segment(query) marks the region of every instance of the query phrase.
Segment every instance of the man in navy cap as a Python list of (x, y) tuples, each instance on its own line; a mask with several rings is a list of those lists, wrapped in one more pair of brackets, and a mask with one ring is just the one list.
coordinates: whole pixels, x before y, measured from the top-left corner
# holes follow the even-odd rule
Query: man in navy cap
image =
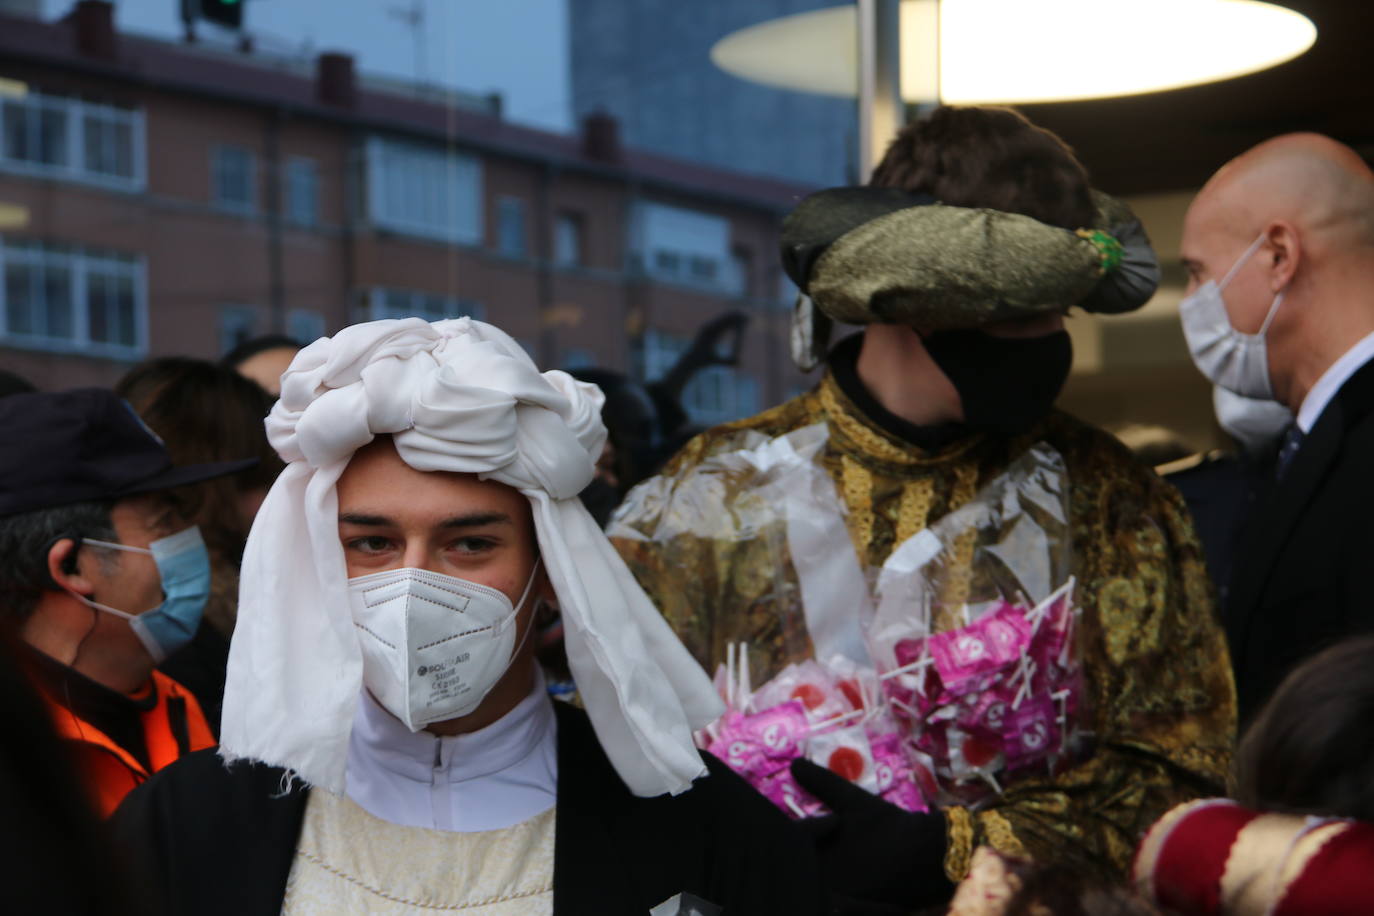
[(215, 743), (196, 698), (153, 667), (185, 644), (195, 632), (209, 587), (210, 567), (198, 529), (187, 525), (167, 490), (241, 470), (253, 461), (174, 467), (162, 443), (121, 399), (105, 389), (85, 389), (58, 393), (19, 394), (0, 400), (0, 583), (0, 618), (28, 647), (29, 674), (48, 701), (60, 734), (71, 743), (101, 815), (111, 813), (128, 791), (180, 756)]

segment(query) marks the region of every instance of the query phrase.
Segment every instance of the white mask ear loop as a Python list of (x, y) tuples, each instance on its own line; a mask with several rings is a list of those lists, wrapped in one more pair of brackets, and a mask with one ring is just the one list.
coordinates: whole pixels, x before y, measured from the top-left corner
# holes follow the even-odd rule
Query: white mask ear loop
[[(72, 590), (63, 588), (72, 597), (92, 608), (107, 612), (124, 619), (132, 621), (138, 616), (106, 605), (85, 597)], [(100, 548), (111, 549), (125, 552), (152, 555), (152, 551), (148, 549), (90, 538), (82, 538), (80, 542), (83, 545), (93, 545)]]
[(103, 548), (152, 556), (154, 552), (150, 549), (89, 538), (84, 538), (82, 544), (88, 544)]
[[(517, 615), (525, 603), (539, 570), (542, 558), (537, 557), (529, 578), (520, 598), (514, 609)], [(506, 668), (507, 671), (523, 647), (534, 625), (534, 616), (532, 612), (530, 621), (523, 636), (512, 651), (511, 656)]]
[[(1219, 293), (1226, 287), (1237, 272), (1253, 255), (1265, 241), (1265, 236), (1262, 232), (1250, 245), (1222, 279), (1217, 288)], [(1263, 337), (1265, 336), (1283, 300), (1285, 291), (1280, 290), (1276, 295), (1259, 330), (1254, 336)]]
[(1233, 277), (1263, 243), (1265, 238), (1262, 232), (1250, 245), (1242, 255), (1237, 260), (1226, 274), (1218, 285), (1218, 291), (1223, 290), (1229, 283)]

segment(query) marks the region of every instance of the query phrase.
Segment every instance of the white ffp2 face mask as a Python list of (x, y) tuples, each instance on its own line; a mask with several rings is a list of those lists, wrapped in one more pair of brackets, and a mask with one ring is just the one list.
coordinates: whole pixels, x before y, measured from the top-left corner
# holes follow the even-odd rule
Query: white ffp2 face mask
[(1276, 294), (1258, 334), (1246, 334), (1236, 331), (1230, 322), (1221, 293), (1235, 274), (1264, 242), (1262, 234), (1248, 247), (1219, 283), (1210, 280), (1180, 303), (1181, 324), (1195, 365), (1213, 384), (1247, 398), (1272, 400), (1273, 394), (1267, 359), (1266, 333), (1283, 299), (1283, 291)]
[(465, 716), (474, 711), (506, 672), (519, 648), (515, 644), (516, 616), (530, 592), (540, 565), (537, 560), (518, 603), (514, 607), (505, 593), (474, 582), (416, 568), (402, 568), (349, 579), (350, 604), (364, 659), (364, 683), (379, 703), (415, 733), (432, 723)]

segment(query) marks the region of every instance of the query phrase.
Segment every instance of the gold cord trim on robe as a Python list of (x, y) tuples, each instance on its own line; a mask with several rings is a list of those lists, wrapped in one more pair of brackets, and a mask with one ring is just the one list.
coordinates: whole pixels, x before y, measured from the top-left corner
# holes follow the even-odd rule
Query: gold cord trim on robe
[(901, 544), (928, 526), (928, 521), (934, 494), (934, 480), (930, 478), (921, 478), (904, 483), (899, 504), (896, 531), (896, 543)]
[(944, 865), (947, 877), (954, 882), (962, 881), (969, 871), (973, 852), (976, 846), (977, 823), (969, 810), (962, 807), (954, 807), (946, 810), (947, 826), (947, 848)]
[(852, 442), (861, 454), (887, 463), (907, 467), (946, 462), (978, 446), (984, 440), (981, 434), (972, 435), (935, 454), (930, 453), (914, 445), (896, 442), (862, 421), (860, 413), (840, 388), (832, 373), (827, 373), (816, 390), (827, 423), (844, 438)]

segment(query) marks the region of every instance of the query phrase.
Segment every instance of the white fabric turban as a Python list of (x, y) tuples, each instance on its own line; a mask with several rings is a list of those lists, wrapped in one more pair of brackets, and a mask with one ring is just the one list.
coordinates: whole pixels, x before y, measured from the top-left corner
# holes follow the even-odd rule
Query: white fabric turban
[(628, 788), (640, 797), (685, 791), (705, 771), (690, 734), (720, 714), (720, 702), (703, 671), (679, 642), (579, 501), (578, 494), (591, 479), (606, 435), (599, 413), (603, 399), (599, 389), (558, 371), (540, 372), (515, 341), (491, 325), (464, 318), (434, 322), (413, 318), (359, 324), (302, 349), (283, 376), (281, 397), (266, 421), (269, 439), (288, 465), (268, 494), (254, 523), (244, 554), (237, 625), (230, 651), (223, 712), (221, 754), (227, 762), (243, 757), (286, 768), (313, 786), (343, 792), (347, 749), (364, 668), (350, 612), (345, 561), (338, 535), (336, 482), (355, 451), (380, 434), (392, 434), (400, 458), (417, 470), (473, 473), (514, 487), (530, 500), (541, 556), (561, 607), (569, 664), (600, 742)]

